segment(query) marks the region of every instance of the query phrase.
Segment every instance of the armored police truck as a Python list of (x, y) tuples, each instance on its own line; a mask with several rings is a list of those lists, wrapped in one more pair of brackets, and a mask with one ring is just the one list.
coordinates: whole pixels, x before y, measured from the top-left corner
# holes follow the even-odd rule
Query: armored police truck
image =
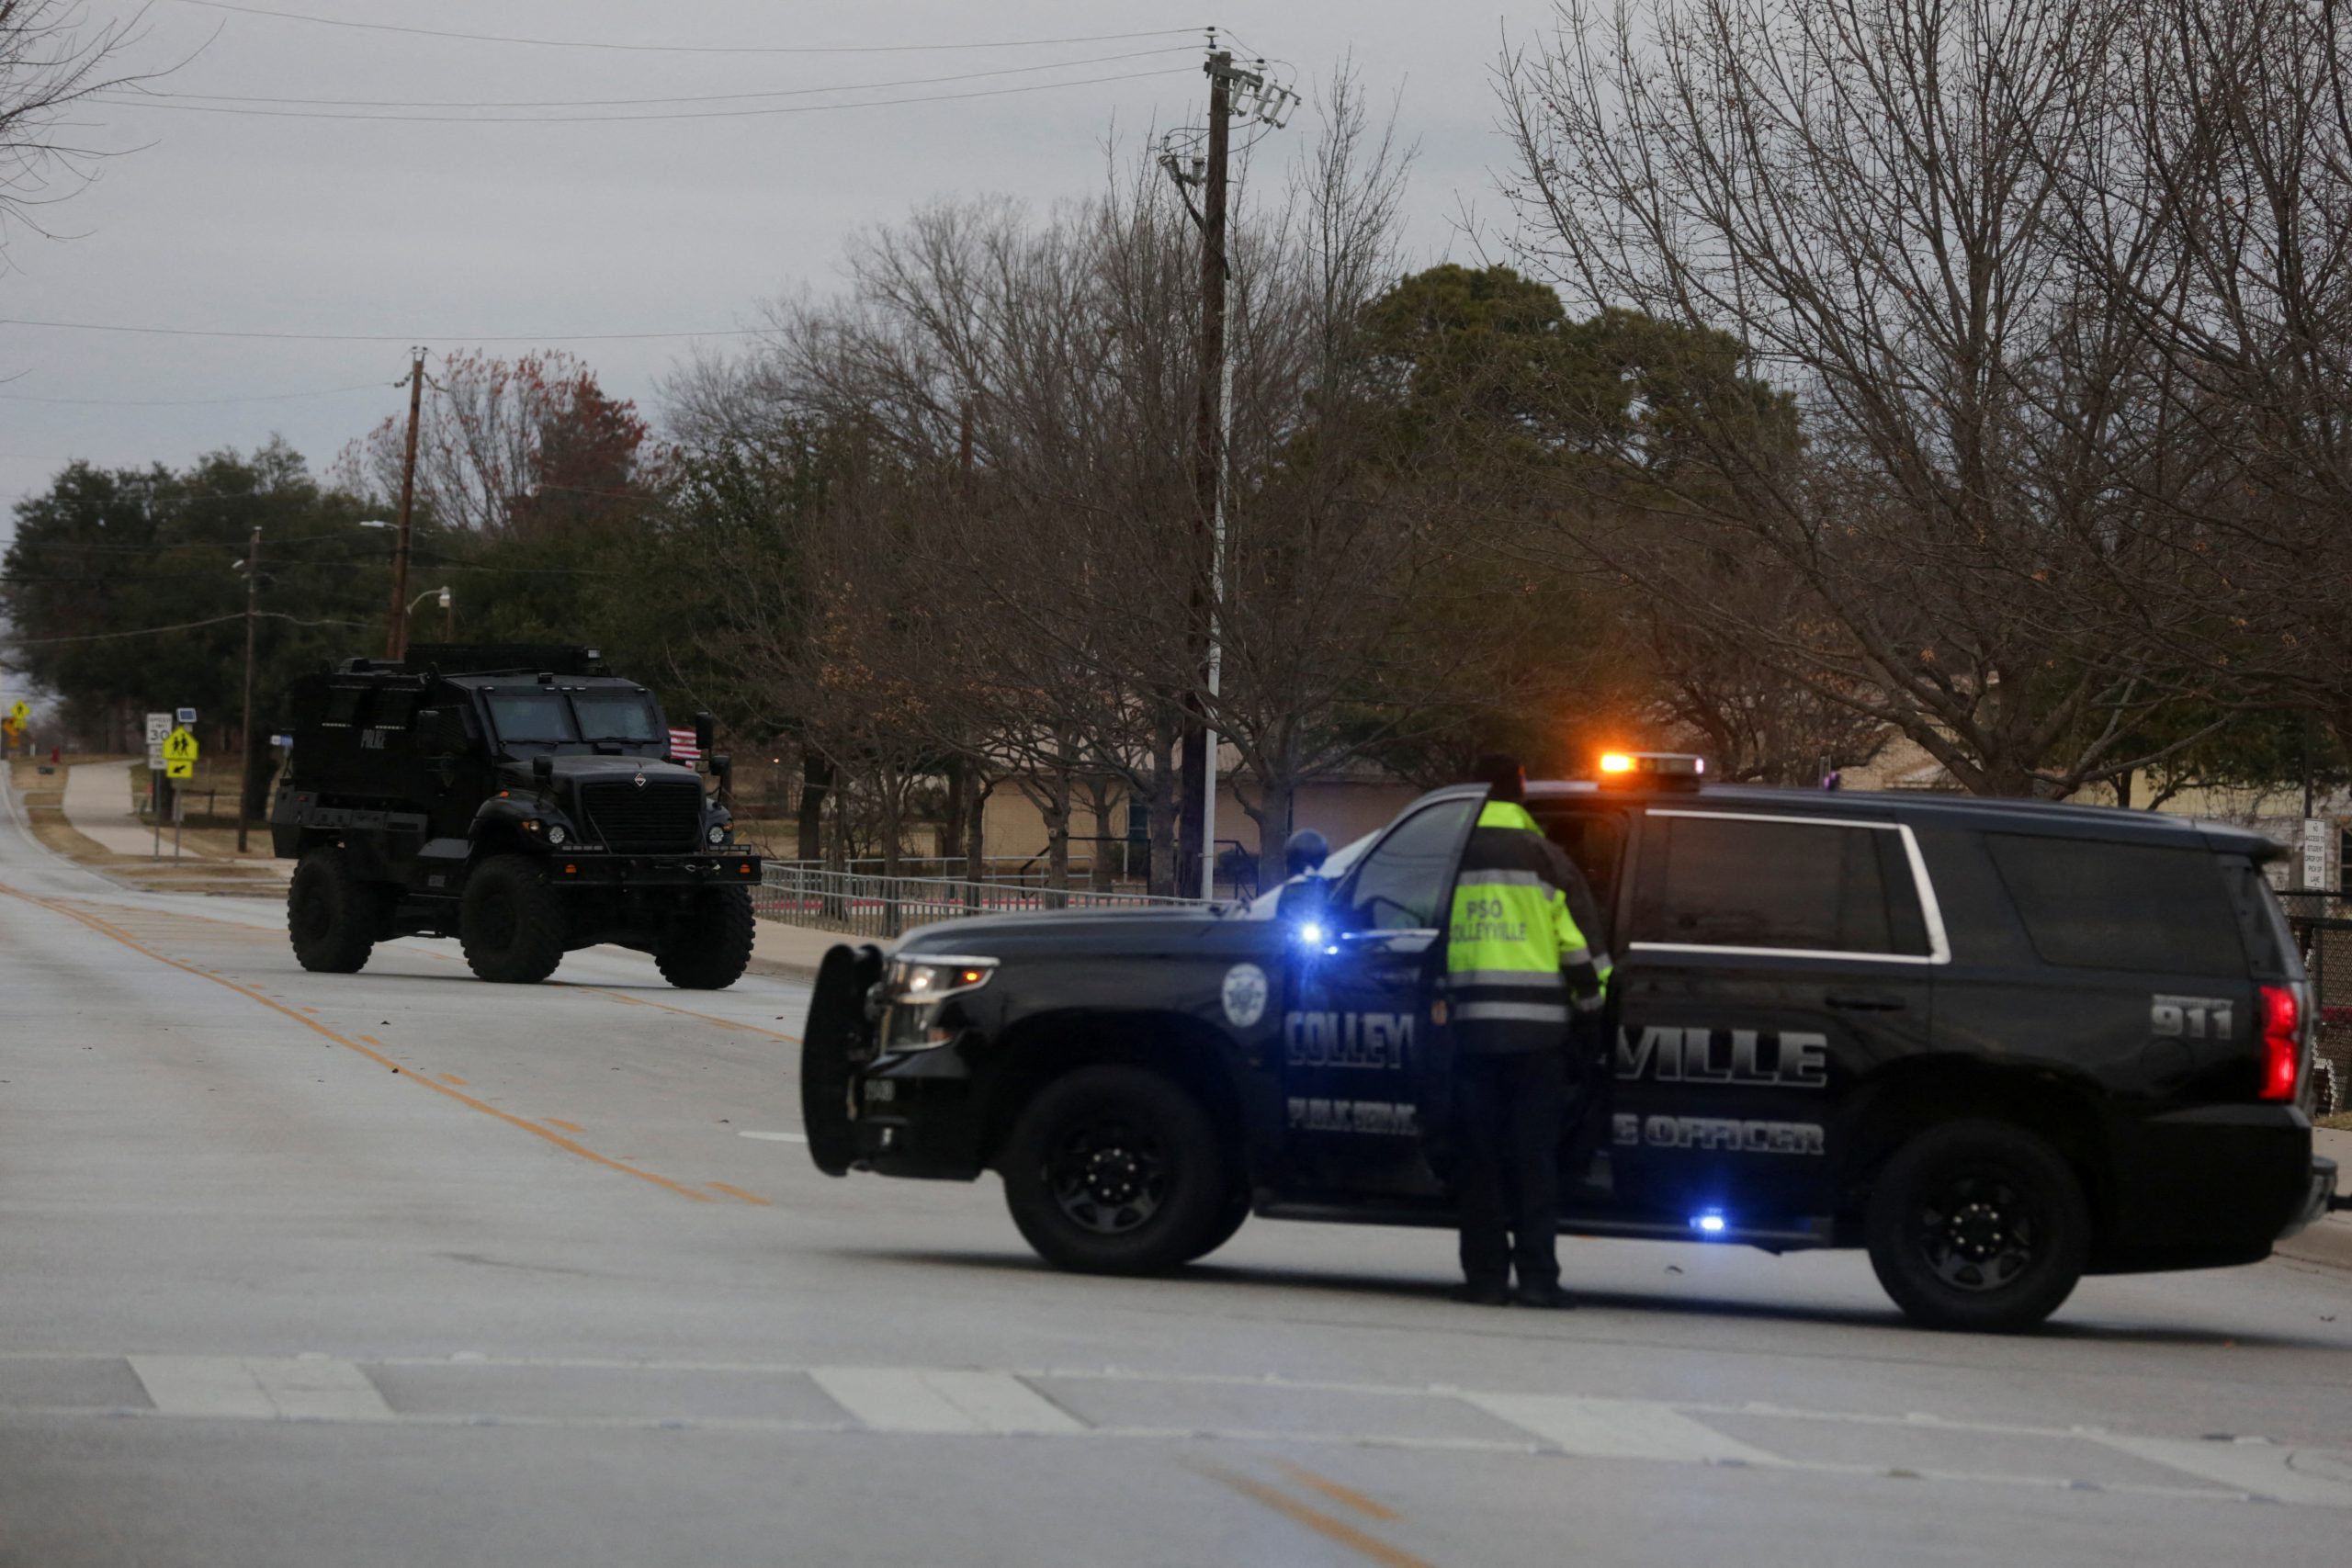
[(474, 974), (486, 980), (531, 984), (548, 977), (567, 951), (607, 942), (650, 953), (673, 986), (723, 988), (743, 973), (754, 941), (751, 887), (760, 881), (761, 860), (734, 845), (730, 815), (707, 786), (707, 776), (726, 777), (727, 759), (710, 757), (710, 718), (697, 716), (697, 750), (710, 773), (671, 759), (671, 729), (647, 689), (610, 674), (594, 649), (419, 646), (401, 663), (357, 659), (296, 682), (288, 695), (293, 743), (270, 816), (276, 854), (299, 860), (288, 894), (288, 930), (299, 962), (314, 972), (357, 972), (377, 942), (405, 935), (456, 936)]
[[(2261, 867), (2279, 851), (2256, 835), (2124, 810), (1946, 796), (1708, 787), (1697, 759), (1645, 756), (1611, 781), (1532, 784), (1526, 807), (1583, 871), (1609, 920), (1617, 964), (1605, 1021), (1574, 1048), (1583, 1080), (1563, 1146), (1563, 1230), (1589, 1235), (1744, 1243), (1769, 1250), (1863, 1247), (1888, 1294), (1916, 1322), (1955, 1329), (2020, 1330), (2057, 1309), (2083, 1274), (2250, 1264), (2341, 1200), (2297, 1100), (2310, 1065), (2314, 1012), (2301, 961)], [(967, 1180), (997, 1169), (1021, 1234), (1057, 1266), (1114, 1274), (1167, 1270), (1220, 1247), (1250, 1215), (1385, 1224), (1450, 1224), (1444, 913), (1483, 787), (1435, 791), (1303, 880), (1238, 908), (977, 918), (922, 929), (891, 952), (836, 946), (820, 972), (800, 1077), (809, 1152), (822, 1171)]]

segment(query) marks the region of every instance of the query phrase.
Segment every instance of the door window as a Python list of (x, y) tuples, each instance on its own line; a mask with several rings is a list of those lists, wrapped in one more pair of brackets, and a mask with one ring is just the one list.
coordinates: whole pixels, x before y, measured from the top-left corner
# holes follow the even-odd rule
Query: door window
[(1887, 957), (1929, 957), (1932, 952), (1900, 831), (1888, 826), (1746, 816), (1652, 812), (1646, 827), (1635, 880), (1631, 937), (1637, 945), (1862, 954)]
[(1440, 925), (1439, 913), (1450, 897), (1458, 858), (1470, 818), (1482, 803), (1474, 797), (1436, 803), (1404, 819), (1366, 855), (1347, 886), (1346, 930), (1434, 930)]

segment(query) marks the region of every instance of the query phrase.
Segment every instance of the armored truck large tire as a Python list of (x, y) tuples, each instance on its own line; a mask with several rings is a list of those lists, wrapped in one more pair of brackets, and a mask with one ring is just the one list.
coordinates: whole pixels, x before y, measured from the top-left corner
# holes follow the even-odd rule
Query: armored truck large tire
[(302, 967), (314, 972), (350, 974), (364, 968), (381, 928), (384, 890), (356, 876), (342, 850), (323, 847), (303, 855), (290, 881), (288, 898), (289, 942)]
[(529, 984), (543, 981), (556, 970), (566, 949), (566, 915), (560, 897), (547, 883), (540, 864), (529, 857), (510, 854), (492, 857), (475, 868), (466, 882), (460, 908), (460, 942), (467, 962), (477, 977), (498, 983)]
[(749, 888), (740, 886), (698, 890), (673, 919), (654, 958), (660, 972), (674, 987), (716, 990), (731, 985), (743, 975), (754, 945), (755, 919)]
[(1103, 1066), (1080, 1068), (1046, 1085), (1022, 1112), (1008, 1139), (1001, 1165), (1008, 1206), (1023, 1236), (1043, 1258), (1059, 1268), (1087, 1273), (1140, 1275), (1165, 1272), (1208, 1251), (1230, 1218), (1230, 1167), (1208, 1114), (1185, 1089), (1160, 1075), (1136, 1067)]
[(1930, 1128), (1900, 1147), (1881, 1174), (1865, 1212), (1865, 1240), (1879, 1281), (1906, 1315), (1926, 1327), (1978, 1332), (2015, 1332), (2036, 1326), (2066, 1300), (2085, 1270), (2090, 1241), (2090, 1214), (2080, 1183), (2064, 1157), (2041, 1137), (2009, 1123), (1972, 1118)]

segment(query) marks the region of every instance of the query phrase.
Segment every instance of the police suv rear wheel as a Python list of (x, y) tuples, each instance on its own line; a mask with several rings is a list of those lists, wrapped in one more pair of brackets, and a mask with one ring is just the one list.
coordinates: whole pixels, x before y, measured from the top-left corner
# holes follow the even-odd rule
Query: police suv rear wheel
[(566, 914), (560, 899), (546, 881), (539, 863), (525, 855), (508, 854), (492, 857), (476, 867), (466, 882), (460, 906), (459, 940), (468, 964), (478, 978), (499, 983), (530, 984), (545, 980), (559, 966), (566, 948)]
[(1049, 1263), (1072, 1271), (1128, 1275), (1165, 1272), (1218, 1246), (1230, 1217), (1231, 1182), (1224, 1152), (1207, 1113), (1185, 1089), (1159, 1074), (1134, 1067), (1105, 1066), (1080, 1068), (1047, 1085), (1025, 1108), (1008, 1139), (1002, 1164), (1008, 1208), (1025, 1239)]
[(2036, 1326), (2066, 1300), (2085, 1270), (2090, 1240), (2090, 1215), (2080, 1184), (2064, 1157), (2045, 1141), (2020, 1127), (1988, 1120), (1963, 1120), (1931, 1128), (1902, 1145), (1882, 1172), (1865, 1212), (1865, 1241), (1880, 1283), (1908, 1317), (1927, 1327), (1979, 1332), (2014, 1332)]
[(680, 988), (716, 989), (730, 986), (744, 973), (755, 942), (755, 919), (749, 888), (741, 886), (696, 890), (673, 919), (654, 955), (658, 969), (672, 985)]
[(363, 968), (371, 954), (382, 917), (382, 897), (378, 887), (356, 877), (340, 848), (315, 849), (302, 857), (290, 882), (288, 899), (289, 941), (300, 963), (307, 971), (353, 974)]

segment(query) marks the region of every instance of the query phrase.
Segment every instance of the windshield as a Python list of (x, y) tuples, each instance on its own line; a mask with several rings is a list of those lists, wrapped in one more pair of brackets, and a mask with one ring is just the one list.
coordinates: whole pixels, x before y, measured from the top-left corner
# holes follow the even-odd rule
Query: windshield
[(488, 692), (487, 701), (493, 726), (502, 743), (560, 743), (577, 739), (563, 699), (552, 690), (533, 688)]
[(659, 715), (650, 699), (641, 693), (627, 691), (575, 692), (571, 698), (582, 740), (650, 743), (664, 739)]

